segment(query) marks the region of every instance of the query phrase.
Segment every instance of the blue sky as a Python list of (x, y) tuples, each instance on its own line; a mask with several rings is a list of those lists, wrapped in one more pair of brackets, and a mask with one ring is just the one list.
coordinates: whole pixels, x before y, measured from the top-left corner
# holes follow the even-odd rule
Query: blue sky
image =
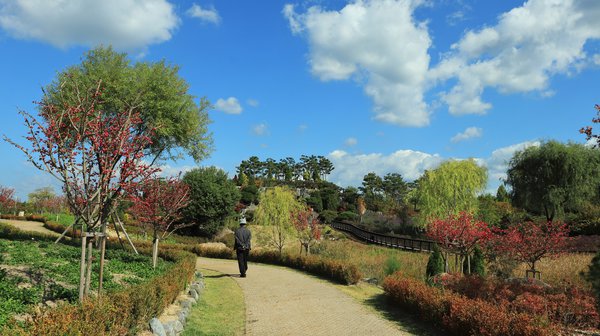
[[(506, 169), (506, 162), (515, 151), (546, 140), (585, 142), (578, 130), (595, 116), (594, 103), (600, 103), (598, 95), (600, 56), (600, 2), (595, 0), (463, 1), (438, 0), (304, 1), (262, 1), (84, 0), (74, 1), (0, 0), (0, 133), (23, 143), (24, 127), (17, 110), (35, 111), (33, 101), (41, 97), (41, 87), (51, 82), (57, 72), (80, 61), (83, 52), (99, 44), (110, 44), (135, 60), (153, 61), (163, 59), (181, 67), (180, 75), (188, 81), (193, 95), (207, 97), (212, 104), (210, 129), (214, 134), (215, 152), (200, 165), (215, 165), (233, 174), (240, 161), (254, 154), (263, 159), (298, 158), (303, 154), (328, 156), (337, 167), (328, 179), (343, 186), (360, 184), (364, 174), (397, 172), (411, 180), (447, 159), (475, 158), (489, 169), (489, 190), (495, 190)], [(18, 150), (1, 141), (0, 185), (14, 187), (21, 199), (36, 188), (57, 184), (50, 177), (32, 168)], [(164, 163), (165, 174), (192, 168), (196, 164), (190, 159)]]

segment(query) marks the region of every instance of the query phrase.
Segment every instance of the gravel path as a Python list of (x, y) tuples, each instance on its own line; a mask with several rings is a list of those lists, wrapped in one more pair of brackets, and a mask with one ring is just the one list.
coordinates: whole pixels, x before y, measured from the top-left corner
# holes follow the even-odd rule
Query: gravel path
[(47, 229), (43, 227), (43, 223), (35, 221), (10, 220), (6, 219), (0, 219), (0, 222), (6, 223), (19, 229), (23, 231), (30, 231), (53, 235), (58, 237), (59, 234), (53, 231)]
[(251, 263), (246, 278), (240, 278), (236, 261), (204, 258), (198, 258), (197, 267), (214, 270), (227, 274), (237, 281), (244, 293), (246, 308), (246, 335), (385, 335), (413, 335), (400, 330), (397, 326), (368, 310), (352, 298), (325, 282), (317, 280), (299, 272), (279, 267)]

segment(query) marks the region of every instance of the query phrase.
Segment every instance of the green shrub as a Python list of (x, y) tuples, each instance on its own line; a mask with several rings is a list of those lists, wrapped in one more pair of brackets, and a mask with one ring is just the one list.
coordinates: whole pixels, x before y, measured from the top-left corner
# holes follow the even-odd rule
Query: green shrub
[(353, 212), (349, 211), (346, 211), (339, 213), (336, 219), (336, 220), (343, 221), (355, 221), (358, 219), (359, 215)]
[(439, 247), (434, 243), (433, 253), (429, 257), (428, 262), (426, 268), (426, 279), (436, 275), (440, 274), (444, 272), (444, 263)]
[(399, 260), (394, 256), (389, 256), (386, 260), (385, 266), (384, 269), (384, 274), (387, 276), (392, 274), (400, 270), (401, 266), (401, 264)]
[(323, 224), (331, 224), (335, 219), (338, 215), (338, 214), (336, 211), (332, 210), (324, 210), (319, 214), (319, 218)]
[[(470, 259), (470, 266), (471, 270), (470, 274), (473, 274), (481, 276), (485, 276), (485, 261), (483, 253), (480, 247), (476, 246)], [(466, 257), (463, 263), (463, 274), (469, 274), (469, 266)]]

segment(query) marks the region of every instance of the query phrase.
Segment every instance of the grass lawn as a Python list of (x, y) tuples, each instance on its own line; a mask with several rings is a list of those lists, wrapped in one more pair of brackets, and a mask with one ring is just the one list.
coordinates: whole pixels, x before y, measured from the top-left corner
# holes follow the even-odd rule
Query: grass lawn
[(186, 336), (201, 335), (243, 335), (245, 330), (245, 304), (242, 290), (234, 280), (228, 276), (224, 274), (209, 270), (201, 269), (205, 281), (206, 289), (203, 293), (198, 304), (194, 308), (188, 318), (185, 329), (182, 335)]
[[(78, 295), (80, 248), (67, 245), (36, 241), (14, 241), (0, 238), (0, 327), (6, 322), (9, 316), (16, 314), (27, 313), (35, 304), (60, 300), (72, 302), (77, 301)], [(165, 271), (167, 264), (163, 261), (159, 262), (156, 269), (151, 268), (151, 257), (142, 255), (136, 255), (126, 251), (107, 249), (104, 278), (104, 288), (108, 291), (117, 290), (134, 283), (139, 283)], [(91, 285), (93, 290), (97, 288), (98, 280), (97, 276), (99, 253), (96, 249), (94, 256), (95, 260)]]

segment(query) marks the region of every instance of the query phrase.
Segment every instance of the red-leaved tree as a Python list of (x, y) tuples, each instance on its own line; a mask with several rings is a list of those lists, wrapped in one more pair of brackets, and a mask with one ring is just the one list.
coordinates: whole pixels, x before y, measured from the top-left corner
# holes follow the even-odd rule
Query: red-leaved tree
[(445, 271), (448, 272), (448, 254), (451, 253), (455, 254), (455, 271), (463, 270), (461, 266), (466, 258), (468, 266), (467, 269), (470, 274), (470, 255), (477, 244), (482, 245), (492, 238), (492, 232), (487, 223), (474, 218), (473, 214), (468, 212), (461, 212), (456, 215), (451, 214), (446, 218), (433, 220), (428, 224), (426, 233), (428, 237), (437, 242), (437, 243), (443, 251), (442, 255), (444, 259), (445, 267)]
[(315, 242), (321, 238), (321, 232), (318, 217), (309, 207), (295, 212), (292, 215), (292, 221), (300, 243), (300, 254), (302, 254), (302, 249), (304, 248), (306, 255), (310, 254), (310, 246)]
[(177, 229), (194, 224), (176, 224), (181, 218), (180, 211), (189, 203), (189, 186), (178, 179), (172, 178), (167, 178), (163, 179), (154, 177), (142, 183), (138, 184), (136, 188), (130, 191), (129, 198), (133, 204), (128, 210), (146, 229), (151, 231), (153, 235), (153, 268), (156, 268), (159, 241), (165, 239)]
[(13, 188), (3, 187), (5, 186), (0, 186), (0, 212), (9, 212), (16, 204), (14, 197), (15, 190)]
[[(600, 146), (600, 135), (596, 134), (593, 134), (593, 127), (589, 126), (587, 126), (580, 129), (580, 133), (585, 134), (587, 140), (589, 140), (594, 139), (596, 142), (596, 146)], [(594, 123), (600, 123), (600, 105), (596, 104), (595, 108), (597, 111), (597, 117), (592, 119), (593, 124)]]
[(97, 109), (101, 102), (101, 82), (93, 90), (82, 90), (77, 80), (70, 76), (62, 84), (62, 92), (74, 93), (76, 100), (73, 104), (55, 105), (45, 98), (39, 104), (38, 117), (24, 111), (20, 111), (28, 128), (27, 139), (31, 146), (25, 147), (5, 137), (3, 138), (21, 150), (35, 167), (50, 174), (61, 182), (63, 191), (71, 211), (86, 232), (82, 237), (82, 250), (80, 288), (80, 301), (89, 292), (92, 263), (92, 239), (87, 242), (87, 262), (85, 248), (86, 237), (100, 237), (102, 250), (100, 261), (100, 283), (99, 288), (101, 292), (106, 226), (107, 222), (125, 188), (130, 188), (137, 182), (145, 179), (158, 170), (143, 162), (144, 151), (151, 143), (150, 137), (152, 130), (142, 127), (142, 120), (137, 106), (130, 106), (121, 111), (108, 113)]
[(500, 230), (495, 237), (496, 241), (494, 245), (497, 252), (506, 254), (515, 260), (526, 263), (529, 268), (526, 274), (527, 276), (531, 272), (535, 276), (540, 273), (536, 270), (536, 263), (545, 257), (554, 257), (559, 255), (564, 252), (567, 248), (569, 230), (566, 224), (558, 221), (543, 221), (539, 222), (526, 222), (515, 225), (505, 230)]

